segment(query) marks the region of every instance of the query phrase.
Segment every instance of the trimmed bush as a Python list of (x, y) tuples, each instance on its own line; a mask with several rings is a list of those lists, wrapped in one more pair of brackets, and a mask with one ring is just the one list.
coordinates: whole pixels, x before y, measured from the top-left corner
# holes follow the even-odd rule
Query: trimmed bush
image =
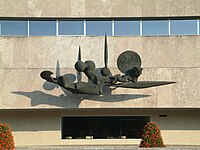
[(165, 147), (165, 146), (162, 139), (159, 125), (155, 122), (148, 122), (150, 123), (146, 123), (148, 124), (144, 126), (144, 132), (142, 136), (142, 139), (139, 147)]
[(7, 149), (12, 150), (14, 150), (15, 146), (14, 145), (14, 139), (12, 135), (11, 130), (8, 124), (5, 123), (3, 124), (0, 123), (0, 150), (9, 150)]

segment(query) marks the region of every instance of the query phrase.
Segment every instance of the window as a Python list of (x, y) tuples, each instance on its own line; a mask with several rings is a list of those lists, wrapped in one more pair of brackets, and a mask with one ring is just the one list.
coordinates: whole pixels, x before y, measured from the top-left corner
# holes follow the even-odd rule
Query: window
[(171, 34), (174, 35), (188, 35), (197, 34), (197, 20), (171, 20)]
[(117, 36), (127, 36), (136, 35), (140, 35), (140, 21), (114, 21), (114, 35)]
[(151, 20), (153, 21), (148, 20), (147, 21), (143, 21), (142, 24), (143, 28), (142, 29), (142, 35), (167, 35), (169, 34), (168, 21), (169, 20)]
[(84, 35), (84, 21), (59, 21), (58, 23), (59, 35)]
[(93, 36), (99, 36), (103, 35), (101, 36), (105, 35), (105, 33), (110, 36), (112, 35), (112, 21), (87, 21), (86, 24), (86, 35)]
[(44, 36), (47, 35), (45, 36), (52, 35), (56, 35), (56, 21), (30, 21), (29, 24), (29, 31), (30, 29), (29, 34), (32, 36), (40, 36), (40, 35)]
[(13, 19), (7, 19), (3, 18), (0, 22), (0, 36), (50, 36), (69, 35), (74, 36), (72, 35), (82, 36), (80, 35), (89, 36), (104, 36), (106, 32), (107, 36), (145, 36), (180, 35), (199, 35), (199, 27), (200, 29), (199, 19), (195, 18), (171, 17), (173, 18), (114, 18), (90, 19), (92, 18), (84, 19), (80, 18), (68, 19), (55, 19), (57, 18), (51, 19), (44, 18), (38, 19), (29, 19), (19, 18), (15, 20)]
[(26, 36), (28, 32), (28, 25), (27, 21), (23, 21), (17, 20), (19, 21), (13, 20), (1, 20), (0, 23), (0, 35), (13, 35)]
[(100, 139), (115, 138), (113, 139), (128, 138), (140, 138), (143, 133), (143, 128), (150, 120), (150, 116), (119, 116), (121, 117), (113, 116), (104, 116), (106, 117), (99, 116), (95, 116), (93, 117), (62, 117), (61, 138), (64, 139), (82, 139), (87, 138)]

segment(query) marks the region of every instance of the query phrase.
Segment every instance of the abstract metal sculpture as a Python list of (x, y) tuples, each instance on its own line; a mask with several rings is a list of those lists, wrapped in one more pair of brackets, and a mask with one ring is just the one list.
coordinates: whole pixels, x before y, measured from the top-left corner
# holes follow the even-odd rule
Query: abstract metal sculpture
[[(123, 74), (124, 75), (117, 74), (113, 76), (111, 73), (110, 69), (108, 67), (108, 56), (107, 37), (105, 36), (104, 59), (104, 61), (105, 67), (101, 68), (101, 75), (96, 74), (95, 64), (92, 60), (88, 60), (84, 62), (81, 59), (81, 49), (79, 45), (78, 60), (75, 64), (75, 68), (77, 71), (77, 82), (70, 82), (70, 81), (67, 76), (61, 76), (56, 75), (56, 78), (52, 77), (53, 73), (50, 71), (45, 71), (41, 72), (40, 76), (47, 81), (50, 82), (54, 83), (58, 85), (75, 94), (90, 94), (99, 95), (103, 94), (102, 88), (105, 86), (119, 88), (117, 87), (128, 88), (132, 88), (136, 89), (153, 87), (158, 86), (175, 83), (176, 82), (160, 81), (138, 81), (138, 77), (142, 74), (141, 62), (141, 58), (140, 57), (136, 52), (129, 50), (124, 52), (120, 54), (117, 60), (117, 64), (118, 68)], [(82, 82), (81, 79), (81, 74), (84, 73), (87, 77), (88, 78), (88, 82)]]

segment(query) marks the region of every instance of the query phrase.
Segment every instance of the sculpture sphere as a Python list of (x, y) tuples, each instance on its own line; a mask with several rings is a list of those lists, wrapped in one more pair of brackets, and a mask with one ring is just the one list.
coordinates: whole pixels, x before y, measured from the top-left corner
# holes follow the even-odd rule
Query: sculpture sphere
[(83, 62), (79, 60), (79, 62), (78, 60), (75, 64), (75, 69), (80, 72), (83, 72), (85, 70), (86, 66), (87, 65)]
[(89, 60), (85, 61), (86, 68), (89, 70), (95, 70), (95, 63), (93, 61)]

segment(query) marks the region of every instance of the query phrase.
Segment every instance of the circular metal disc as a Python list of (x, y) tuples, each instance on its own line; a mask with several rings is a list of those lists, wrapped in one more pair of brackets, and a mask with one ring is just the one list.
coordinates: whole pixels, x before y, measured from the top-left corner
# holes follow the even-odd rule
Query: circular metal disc
[(129, 70), (133, 69), (133, 67), (141, 67), (141, 59), (139, 55), (136, 52), (132, 51), (128, 51), (130, 50), (126, 51), (120, 54), (117, 60), (117, 64), (118, 68), (122, 73), (126, 73)]

